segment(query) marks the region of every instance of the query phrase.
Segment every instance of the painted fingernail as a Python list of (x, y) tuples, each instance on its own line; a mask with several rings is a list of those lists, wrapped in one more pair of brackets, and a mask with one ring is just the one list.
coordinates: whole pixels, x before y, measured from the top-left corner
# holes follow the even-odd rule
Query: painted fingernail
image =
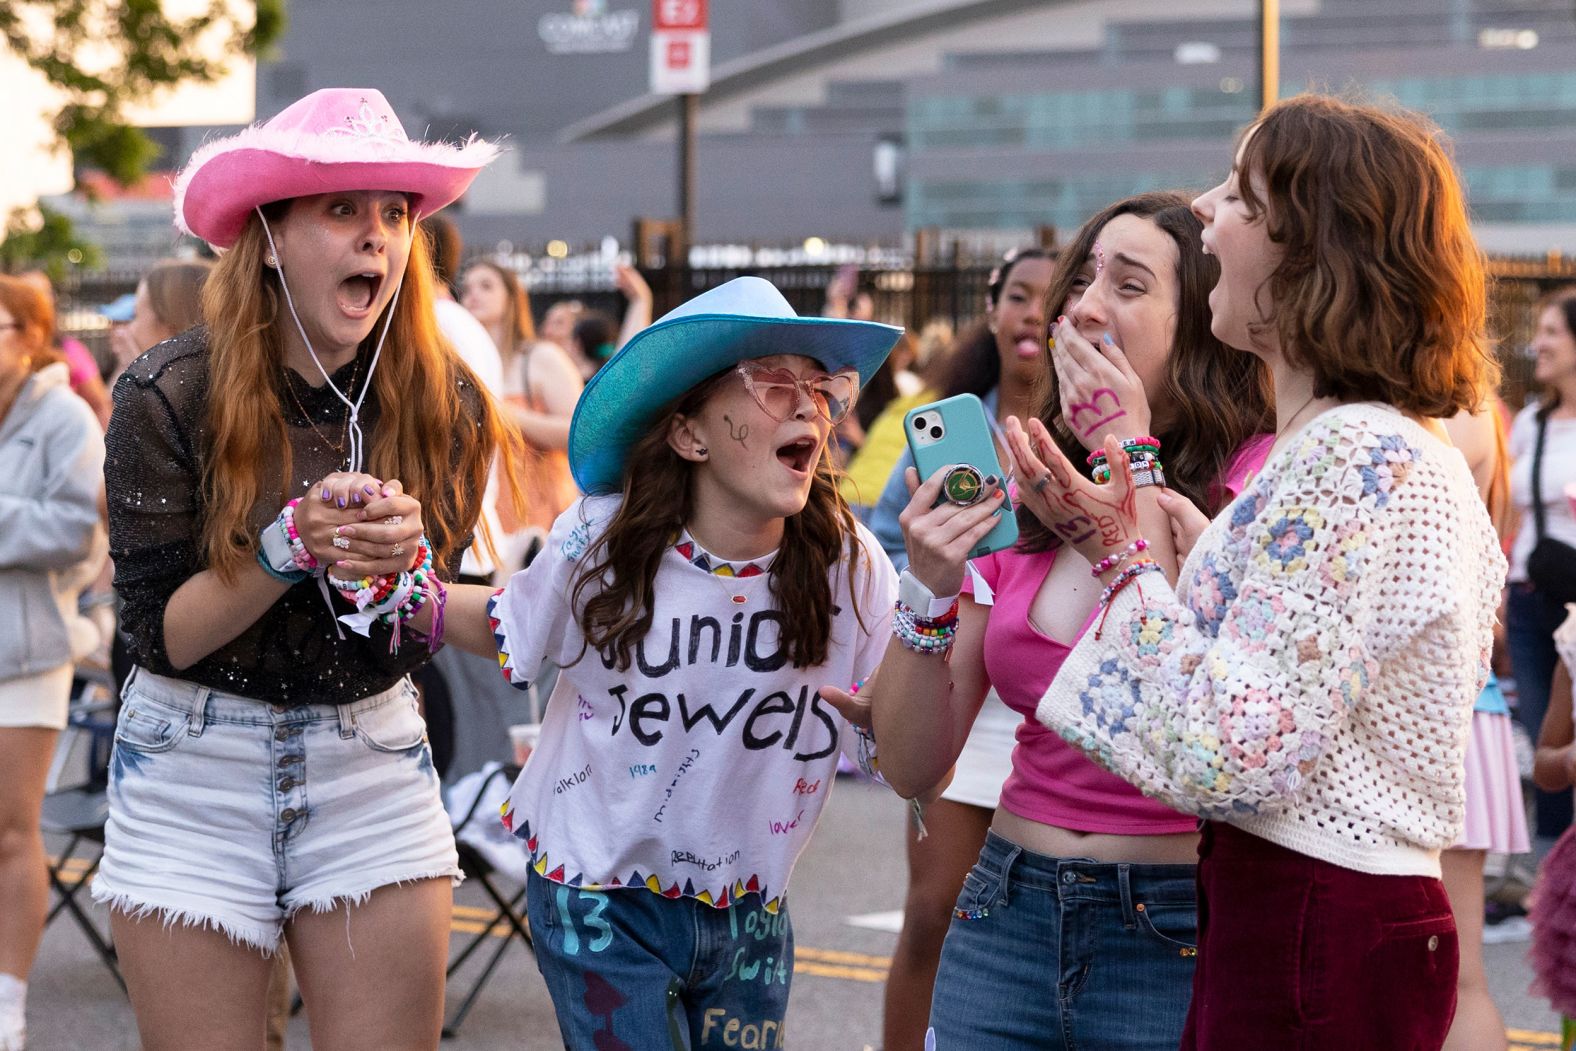
[(1114, 346), (1114, 340), (1112, 336), (1109, 332), (1103, 333), (1103, 342), (1109, 346)]
[(368, 483), (363, 486), (363, 492), (369, 495), (376, 495), (378, 489), (373, 485)]
[(351, 494), (351, 502), (355, 504), (361, 504), (361, 495), (359, 492)]
[(347, 501), (342, 497), (337, 499), (337, 505), (340, 509), (344, 509), (347, 505)]
[(321, 494), (321, 498), (325, 503), (331, 498), (331, 492), (327, 487), (323, 487)]
[(384, 487), (381, 494), (385, 497), (389, 497), (394, 495), (392, 487)]
[(994, 474), (990, 475), (987, 475), (984, 480), (985, 484), (990, 485), (994, 485), (998, 484), (999, 480)]

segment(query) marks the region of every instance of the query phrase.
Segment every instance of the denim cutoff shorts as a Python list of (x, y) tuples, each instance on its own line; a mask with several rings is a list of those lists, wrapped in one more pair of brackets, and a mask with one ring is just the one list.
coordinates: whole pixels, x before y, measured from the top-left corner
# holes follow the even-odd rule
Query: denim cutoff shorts
[(236, 942), (272, 953), (289, 918), (302, 907), (326, 912), (344, 903), (360, 904), (378, 887), (429, 878), (461, 878), (450, 822), (444, 810), (414, 686), (408, 680), (351, 704), (272, 705), (137, 669), (123, 691), (109, 778), (106, 849), (91, 891), (94, 899), (124, 913), (219, 930)]

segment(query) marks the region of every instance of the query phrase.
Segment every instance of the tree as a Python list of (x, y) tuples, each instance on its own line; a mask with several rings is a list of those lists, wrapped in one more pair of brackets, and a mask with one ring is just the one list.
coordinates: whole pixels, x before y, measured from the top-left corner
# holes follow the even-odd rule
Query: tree
[(33, 216), (20, 209), (9, 218), (0, 243), (0, 272), (14, 272), (33, 267), (43, 269), (55, 283), (61, 282), (71, 267), (91, 268), (103, 265), (103, 253), (98, 246), (85, 241), (76, 235), (69, 217), (41, 204)]
[(224, 73), (224, 56), (261, 53), (277, 40), (284, 27), (284, 0), (255, 0), (255, 18), (250, 26), (239, 23), (230, 0), (204, 0), (206, 9), (188, 18), (167, 16), (162, 0), (5, 0), (0, 5), (0, 37), (8, 48), (62, 93), (66, 100), (53, 122), (61, 143), (72, 150), (76, 167), (98, 168), (123, 185), (136, 181), (159, 154), (158, 146), (141, 130), (127, 124), (123, 116), (126, 106), (144, 101), (160, 89), (186, 82), (209, 83)]

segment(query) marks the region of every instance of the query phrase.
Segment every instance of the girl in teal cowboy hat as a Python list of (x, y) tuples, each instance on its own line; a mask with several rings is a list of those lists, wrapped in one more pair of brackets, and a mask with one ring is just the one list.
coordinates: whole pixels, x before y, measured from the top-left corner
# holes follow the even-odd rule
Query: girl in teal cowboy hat
[(557, 519), (543, 553), (494, 597), (479, 589), (453, 590), (448, 608), (448, 641), (497, 652), (507, 678), (524, 687), (546, 660), (562, 666), (538, 745), (512, 792), (503, 819), (526, 844), (533, 865), (526, 898), (539, 961), (568, 1048), (779, 1047), (793, 961), (786, 884), (831, 788), (840, 751), (869, 766), (873, 753), (819, 694), (825, 685), (858, 683), (874, 669), (886, 647), (897, 578), (877, 544), (840, 497), (827, 451), (829, 437), (901, 332), (870, 322), (798, 317), (770, 283), (746, 276), (699, 296), (636, 336), (590, 380), (572, 422), (568, 456), (584, 497)]

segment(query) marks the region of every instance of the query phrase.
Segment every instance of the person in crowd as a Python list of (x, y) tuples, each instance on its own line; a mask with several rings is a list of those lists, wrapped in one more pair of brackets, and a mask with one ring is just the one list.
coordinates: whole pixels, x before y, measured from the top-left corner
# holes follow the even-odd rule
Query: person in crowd
[[(463, 252), (463, 242), (457, 226), (447, 215), (439, 214), (425, 220), (423, 227), (429, 238), (434, 284), (434, 309), (440, 332), (496, 402), (503, 402), (507, 395), (504, 384), (502, 356), (489, 331), (470, 311), (456, 300), (453, 293)], [(498, 489), (496, 477), (490, 479), (484, 501), (479, 535), (462, 559), (461, 578), (477, 582), (489, 580), (498, 569), (496, 555), (505, 535), (498, 513)]]
[(138, 666), (124, 689), (110, 774), (106, 851), (91, 893), (108, 908), (144, 1046), (193, 1049), (257, 1047), (262, 1038), (271, 953), (287, 939), (317, 1047), (433, 1048), (438, 1042), (456, 855), (409, 676), (441, 641), (445, 588), (469, 543), (494, 453), (511, 469), (506, 424), (470, 370), (443, 344), (433, 315), (430, 269), (419, 220), (457, 199), (498, 148), (480, 139), (459, 145), (411, 142), (377, 90), (315, 91), (264, 123), (197, 150), (175, 181), (175, 216), (180, 229), (225, 250), (203, 289), (203, 324), (139, 357), (118, 381), (105, 470), (122, 623)]
[(24, 1047), (27, 980), (44, 927), (49, 894), (40, 819), (47, 775), (59, 732), (65, 726), (75, 661), (89, 649), (75, 629), (78, 595), (96, 573), (108, 548), (99, 512), (104, 452), (103, 434), (88, 405), (70, 392), (68, 367), (52, 346), (53, 305), (29, 283), (0, 275), (0, 873), (0, 1051), (20, 1051)]
[(16, 276), (30, 285), (44, 297), (49, 311), (49, 324), (54, 349), (66, 362), (69, 369), (71, 389), (87, 402), (100, 422), (101, 432), (107, 425), (111, 408), (109, 394), (99, 366), (92, 353), (81, 341), (69, 336), (62, 336), (57, 327), (56, 310), (57, 301), (53, 281), (43, 270), (27, 270)]
[[(994, 690), (985, 696), (946, 790), (924, 811), (924, 837), (915, 832), (907, 837), (909, 880), (903, 921), (885, 993), (884, 1022), (887, 1043), (895, 1048), (915, 1046), (924, 1037), (935, 971), (960, 885), (978, 858), (1011, 767), (1015, 728), (1021, 720)], [(953, 353), (947, 375), (939, 384), (942, 396), (968, 393), (982, 398), (1003, 465), (1009, 461), (998, 423), (1008, 415), (1031, 412), (1046, 363), (1044, 300), (1053, 275), (1053, 262), (1045, 250), (1030, 247), (1008, 253), (988, 279), (984, 319)], [(896, 569), (903, 570), (909, 560), (899, 516), (911, 498), (903, 478), (913, 461), (905, 441), (868, 522)]]
[[(566, 457), (570, 420), (584, 384), (569, 355), (555, 343), (535, 338), (528, 301), (513, 270), (490, 260), (479, 260), (468, 265), (462, 279), (464, 305), (490, 333), (503, 361), (504, 403), (526, 442), (522, 506), (501, 498), (499, 512), (503, 534), (513, 537), (530, 528), (544, 533), (578, 495)], [(513, 543), (505, 564), (514, 566)]]
[(445, 629), (450, 643), (498, 657), (509, 680), (525, 687), (546, 660), (561, 668), (538, 743), (512, 791), (503, 819), (531, 853), (527, 904), (539, 965), (552, 997), (566, 1048), (778, 1047), (794, 961), (787, 881), (828, 796), (841, 752), (871, 768), (872, 751), (820, 697), (830, 681), (847, 686), (868, 676), (880, 659), (897, 575), (840, 499), (828, 453), (828, 438), (902, 331), (877, 323), (797, 317), (777, 289), (761, 278), (741, 277), (693, 298), (638, 335), (593, 378), (582, 399), (568, 447), (576, 478), (588, 495), (558, 518), (543, 553), (496, 595), (481, 587), (451, 589)]
[[(937, 1047), (1175, 1049), (1180, 1039), (1193, 972), (1196, 820), (1150, 799), (1087, 759), (1031, 718), (1038, 701), (1096, 608), (1090, 561), (1025, 510), (1019, 545), (966, 563), (965, 556), (993, 521), (984, 511), (934, 503), (940, 479), (921, 480), (911, 470), (905, 482), (913, 494), (901, 517), (909, 554), (900, 609), (906, 616), (957, 618), (948, 661), (939, 675), (935, 655), (890, 645), (872, 694), (884, 775), (902, 794), (913, 795), (947, 775), (987, 689), (993, 686), (1019, 718), (1011, 766), (983, 848), (965, 879), (955, 877), (939, 924), (946, 933), (929, 1013)], [(1213, 511), (1230, 501), (1267, 451), (1271, 417), (1268, 372), (1260, 361), (1229, 348), (1211, 333), (1207, 297), (1219, 271), (1198, 240), (1202, 228), (1182, 193), (1156, 192), (1123, 199), (1093, 216), (1070, 242), (1044, 296), (1045, 313), (1058, 315), (1051, 356), (1040, 360), (1044, 400), (1036, 414), (1069, 456), (1083, 457), (1099, 445), (1085, 405), (1125, 414), (1124, 427), (1165, 448), (1164, 484)], [(1152, 486), (1144, 489), (1138, 509), (1158, 540), (1146, 553), (1176, 572), (1168, 521)], [(904, 1003), (888, 992), (887, 1048), (921, 1047), (924, 1027), (901, 1034)], [(905, 732), (881, 732), (901, 720)]]
[(538, 338), (554, 343), (567, 352), (571, 349), (571, 339), (574, 326), (586, 310), (584, 302), (578, 299), (568, 299), (554, 302), (544, 314), (537, 332)]
[(201, 297), (203, 287), (213, 268), (212, 261), (198, 259), (167, 259), (154, 264), (143, 276), (136, 289), (132, 316), (125, 326), (112, 332), (111, 343), (117, 363), (116, 376), (147, 350), (201, 323)]
[[(850, 460), (840, 486), (844, 498), (863, 522), (867, 520), (897, 461), (907, 448), (902, 421), (908, 410), (943, 396), (940, 385), (948, 374), (952, 355), (953, 332), (950, 322), (938, 319), (926, 324), (915, 343), (915, 351), (907, 367), (893, 373), (895, 394), (879, 413), (871, 418), (860, 447)], [(983, 353), (995, 354), (994, 342), (981, 322), (977, 337), (963, 341), (970, 347), (980, 347)]]
[(1193, 202), (1222, 275), (1209, 296), (1215, 335), (1265, 362), (1275, 383), (1276, 436), (1263, 469), (1214, 523), (1175, 494), (1161, 500), (1192, 549), (1175, 590), (1146, 548), (1164, 535), (1135, 514), (1141, 483), (1155, 473), (1148, 442), (1117, 439), (1118, 423), (1101, 427), (1104, 458), (1088, 480), (1036, 421), (1008, 426), (1024, 503), (1095, 565), (1102, 590), (1094, 625), (1066, 657), (1036, 717), (1150, 796), (1206, 819), (1199, 851), (1199, 949), (1183, 1049), (1280, 1046), (1440, 1048), (1456, 997), (1458, 944), (1438, 858), (1463, 832), (1464, 754), (1471, 708), (1485, 681), (1505, 561), (1476, 485), (1438, 420), (1478, 406), (1494, 391), (1499, 370), (1484, 341), (1485, 279), (1459, 182), (1438, 132), (1416, 116), (1307, 94), (1274, 105), (1244, 132), (1227, 180)]
[[(1488, 853), (1519, 854), (1530, 850), (1526, 814), (1514, 744), (1510, 709), (1493, 673), (1474, 704), (1465, 760), (1465, 830), (1455, 846), (1441, 854), (1442, 879), (1455, 915), (1460, 953), (1456, 1009), (1444, 1051), (1504, 1051), (1508, 1045), (1504, 1021), (1490, 991), (1483, 955), (1485, 912), (1484, 867)], [(1451, 442), (1464, 456), (1503, 543), (1503, 524), (1509, 509), (1508, 457), (1505, 430), (1497, 404), (1492, 400), (1474, 412), (1462, 412), (1444, 422)]]
[[(538, 331), (539, 338), (556, 344), (576, 357), (584, 378), (588, 380), (612, 352), (623, 346), (637, 333), (652, 323), (655, 296), (638, 269), (626, 262), (618, 261), (612, 266), (615, 289), (624, 296), (626, 304), (622, 323), (616, 326), (616, 337), (609, 336), (594, 343), (582, 341), (594, 348), (610, 343), (611, 349), (601, 357), (576, 354), (574, 334), (577, 325), (587, 314), (587, 306), (579, 299), (560, 300), (548, 307)], [(611, 331), (615, 326), (609, 319), (606, 323)]]
[(571, 331), (569, 351), (584, 380), (590, 380), (617, 350), (618, 331), (613, 319), (600, 311), (587, 309), (581, 312)]
[[(1515, 416), (1510, 432), (1511, 494), (1518, 524), (1510, 558), (1510, 583), (1505, 607), (1506, 641), (1516, 685), (1517, 716), (1534, 739), (1546, 715), (1551, 679), (1557, 660), (1551, 636), (1564, 617), (1564, 603), (1576, 600), (1576, 513), (1561, 495), (1576, 479), (1576, 289), (1566, 288), (1551, 294), (1538, 304), (1532, 350), (1535, 356), (1533, 377), (1542, 392)], [(1548, 844), (1573, 823), (1571, 793), (1538, 790), (1535, 797), (1535, 835)], [(1532, 558), (1540, 543), (1554, 555), (1546, 561)]]
[[(1531, 956), (1535, 977), (1535, 986), (1561, 1015), (1560, 1051), (1576, 1049), (1576, 968), (1571, 965), (1576, 956), (1576, 826), (1566, 830), (1543, 861), (1530, 902), (1533, 937)], [(1535, 753), (1534, 778), (1539, 788), (1552, 794), (1570, 794), (1576, 781), (1576, 716), (1573, 712), (1572, 678), (1576, 675), (1576, 606), (1571, 606), (1553, 638), (1559, 660), (1553, 673), (1549, 703)]]

